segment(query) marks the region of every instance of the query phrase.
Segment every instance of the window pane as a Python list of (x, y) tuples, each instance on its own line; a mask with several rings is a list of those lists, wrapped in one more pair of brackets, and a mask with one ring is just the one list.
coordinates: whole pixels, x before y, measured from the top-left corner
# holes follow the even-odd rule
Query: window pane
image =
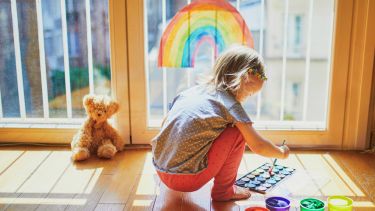
[(306, 68), (306, 62), (307, 32), (309, 25), (308, 21), (309, 19), (309, 1), (289, 0), (287, 24), (286, 56), (286, 69), (285, 94), (284, 103), (283, 120), (303, 120), (303, 103)]
[(67, 117), (66, 86), (65, 82), (64, 63), (63, 40), (62, 42), (61, 7), (60, 0), (42, 0), (43, 25), (45, 53), (45, 58), (47, 77), (48, 94), (49, 104), (49, 113), (51, 118), (58, 117)]
[(110, 81), (111, 77), (110, 60), (110, 41), (109, 26), (108, 5), (108, 1), (98, 0), (91, 0), (91, 20), (92, 42), (93, 61), (94, 79), (94, 83), (95, 93), (98, 94), (111, 95), (111, 85)]
[[(327, 101), (328, 97), (328, 91), (331, 55), (332, 38), (334, 11), (334, 0), (314, 0), (311, 34), (311, 49), (310, 53), (311, 57), (310, 64), (310, 74), (308, 94), (307, 101), (308, 101), (307, 106), (306, 120), (311, 121), (326, 121), (326, 115), (328, 103)], [(313, 39), (318, 38), (320, 39)]]
[[(255, 1), (240, 1), (239, 5), (240, 9), (239, 11), (249, 28), (251, 32), (253, 38), (254, 44), (254, 49), (258, 51), (261, 55), (264, 50), (264, 43), (261, 50), (261, 43), (260, 36), (262, 28), (265, 33), (264, 28), (265, 22), (262, 23), (262, 6), (261, 1), (253, 2)], [(246, 111), (253, 120), (257, 119), (256, 118), (257, 113), (258, 97), (259, 93), (254, 94), (256, 95), (250, 97), (245, 101), (243, 105)], [(264, 13), (263, 16), (264, 18)]]
[(20, 117), (19, 101), (18, 94), (17, 80), (16, 69), (16, 65), (14, 48), (13, 31), (12, 22), (11, 7), (10, 0), (0, 0), (0, 60), (0, 86), (3, 117)]
[(85, 3), (85, 1), (66, 0), (66, 12), (68, 36), (69, 62), (70, 74), (70, 78), (72, 101), (72, 107), (73, 117), (83, 117), (85, 114), (84, 109), (82, 103), (82, 99), (85, 95), (89, 93), (89, 79), (88, 64), (87, 41), (87, 33)]
[(284, 27), (285, 5), (286, 7), (285, 1), (273, 0), (264, 1), (264, 14), (265, 18), (264, 39), (264, 46), (263, 57), (265, 61), (267, 80), (262, 91), (262, 103), (261, 107), (260, 120), (280, 120), (281, 96), (282, 78), (283, 56)]
[(147, 19), (149, 20), (147, 24), (147, 32), (148, 36), (147, 43), (147, 61), (146, 65), (148, 66), (148, 76), (149, 80), (148, 87), (148, 109), (150, 113), (149, 120), (161, 119), (163, 115), (163, 81), (162, 70), (157, 67), (157, 57), (159, 45), (159, 41), (161, 36), (162, 30), (162, 0), (156, 0), (150, 1), (147, 1)]
[[(186, 0), (175, 0), (165, 1), (166, 13), (164, 15), (163, 13), (163, 0), (148, 0), (147, 3), (147, 42), (147, 57), (148, 84), (148, 108), (150, 116), (148, 117), (150, 122), (159, 121), (162, 119), (164, 111), (163, 102), (163, 68), (158, 68), (157, 63), (160, 40), (163, 30), (163, 15), (165, 16), (166, 25), (173, 17), (187, 2)], [(166, 76), (166, 84), (167, 88), (166, 93), (166, 98), (167, 104), (172, 102), (177, 93), (187, 88), (187, 81), (188, 73), (186, 69), (180, 68), (170, 68), (164, 69)]]
[(31, 0), (18, 0), (17, 3), (18, 23), (19, 33), (21, 58), (23, 79), (24, 93), (25, 98), (26, 114), (27, 117), (43, 117), (42, 89), (41, 86), (40, 63), (38, 32), (37, 18), (36, 9), (36, 5), (35, 1)]
[[(188, 78), (190, 73), (191, 75), (191, 70), (190, 70), (186, 68), (168, 68), (166, 69), (167, 75), (167, 101), (168, 105), (170, 104), (178, 93), (188, 88)], [(183, 7), (187, 5), (187, 0), (168, 0), (170, 1), (166, 1), (167, 12), (166, 17), (166, 23), (168, 24), (179, 10), (183, 8)], [(191, 82), (194, 83), (194, 79), (191, 79)]]

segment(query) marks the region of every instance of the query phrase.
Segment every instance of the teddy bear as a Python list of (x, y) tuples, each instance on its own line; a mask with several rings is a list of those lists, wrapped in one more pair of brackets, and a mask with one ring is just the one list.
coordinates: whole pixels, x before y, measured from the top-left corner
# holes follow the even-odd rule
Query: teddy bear
[(98, 157), (108, 159), (113, 158), (118, 151), (122, 151), (125, 143), (118, 133), (107, 121), (111, 116), (117, 112), (120, 105), (109, 97), (100, 95), (86, 95), (83, 99), (83, 105), (87, 114), (87, 118), (82, 125), (79, 131), (74, 136), (71, 143), (72, 155), (72, 161), (80, 161), (85, 160), (93, 154), (97, 154)]

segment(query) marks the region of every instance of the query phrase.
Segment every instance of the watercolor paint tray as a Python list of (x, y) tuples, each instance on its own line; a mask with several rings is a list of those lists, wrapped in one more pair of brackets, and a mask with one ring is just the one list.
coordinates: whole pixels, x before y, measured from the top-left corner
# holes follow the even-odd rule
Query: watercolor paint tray
[(273, 188), (295, 172), (296, 169), (280, 165), (275, 165), (272, 171), (271, 176), (268, 172), (272, 164), (268, 163), (265, 163), (247, 174), (236, 180), (236, 184), (237, 186), (249, 188), (252, 192), (253, 191), (265, 194), (265, 193)]

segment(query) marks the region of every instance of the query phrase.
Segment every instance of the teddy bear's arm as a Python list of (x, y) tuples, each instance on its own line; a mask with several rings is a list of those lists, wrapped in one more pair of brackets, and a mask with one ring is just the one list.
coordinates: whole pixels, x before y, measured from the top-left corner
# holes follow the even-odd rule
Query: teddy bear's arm
[(124, 141), (120, 136), (117, 131), (111, 125), (107, 123), (105, 126), (105, 130), (107, 137), (114, 141), (113, 142), (113, 143), (118, 151), (122, 151), (124, 147), (125, 142)]
[(77, 147), (82, 147), (89, 148), (91, 144), (92, 140), (92, 121), (89, 119), (87, 119), (83, 124), (81, 128), (78, 132), (73, 139), (72, 144), (71, 142), (72, 148)]
[(87, 159), (90, 155), (90, 148), (92, 141), (92, 134), (91, 136), (92, 128), (92, 120), (91, 122), (89, 118), (82, 124), (81, 128), (76, 134), (73, 138), (72, 142), (71, 143), (72, 155), (71, 157), (73, 161), (81, 161)]

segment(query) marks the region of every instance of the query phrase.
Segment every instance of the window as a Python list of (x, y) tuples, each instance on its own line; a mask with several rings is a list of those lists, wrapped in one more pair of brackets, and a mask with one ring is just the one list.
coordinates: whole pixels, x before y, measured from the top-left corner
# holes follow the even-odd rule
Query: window
[(287, 39), (288, 50), (287, 54), (289, 58), (296, 58), (305, 56), (306, 48), (304, 48), (303, 43), (305, 46), (305, 39), (303, 39), (302, 22), (302, 15), (298, 14), (290, 14), (288, 20), (288, 41)]
[[(245, 109), (254, 121), (257, 128), (287, 128), (301, 129), (324, 130), (327, 124), (328, 90), (331, 67), (332, 40), (334, 12), (334, 0), (316, 0), (304, 1), (292, 0), (231, 0), (231, 4), (238, 9), (251, 31), (254, 42), (254, 48), (264, 57), (266, 68), (266, 73), (269, 79), (260, 93), (251, 97), (244, 104)], [(146, 50), (145, 54), (146, 72), (148, 127), (159, 127), (162, 118), (168, 110), (168, 105), (177, 93), (196, 84), (200, 75), (210, 70), (214, 60), (213, 46), (208, 42), (201, 45), (196, 56), (196, 66), (192, 68), (157, 68), (157, 60), (159, 44), (163, 30), (179, 10), (193, 1), (187, 0), (145, 0), (145, 25), (146, 32), (145, 36)]]
[(81, 98), (88, 93), (111, 94), (110, 85), (111, 78), (110, 63), (109, 23), (108, 14), (108, 1), (104, 0), (0, 0), (0, 50), (0, 123), (33, 121), (40, 123), (51, 122), (62, 118), (70, 122), (85, 116)]

